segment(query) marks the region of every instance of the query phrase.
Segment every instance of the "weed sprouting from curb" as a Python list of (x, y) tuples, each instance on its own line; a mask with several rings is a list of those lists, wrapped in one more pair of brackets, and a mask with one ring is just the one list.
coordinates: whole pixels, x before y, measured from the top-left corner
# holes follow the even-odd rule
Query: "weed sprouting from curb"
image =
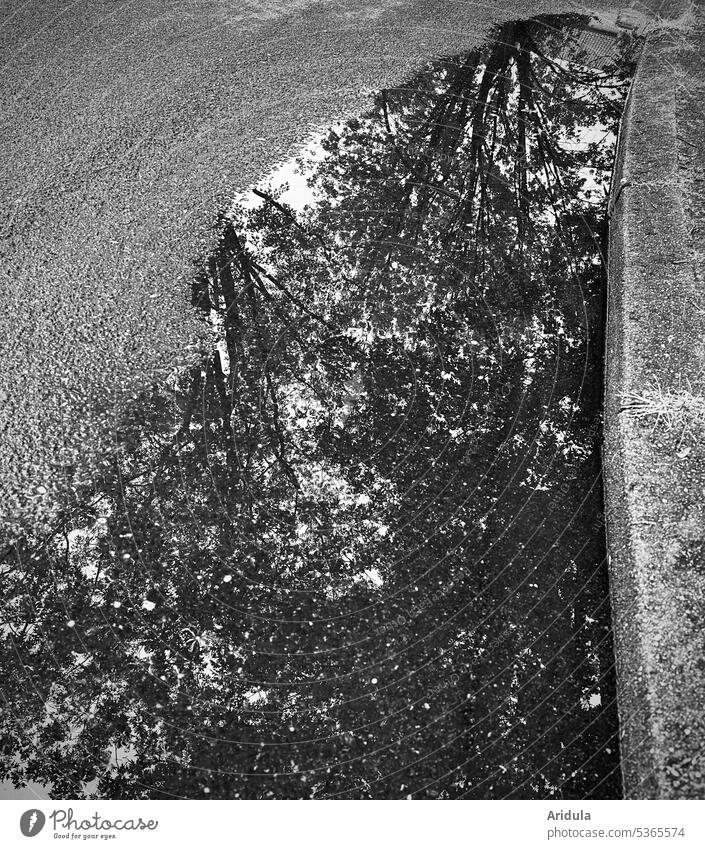
[(644, 28), (644, 32), (647, 36), (653, 34), (688, 34), (692, 32), (696, 21), (696, 4), (692, 1), (688, 6), (677, 18), (670, 18), (664, 17), (658, 12), (653, 20)]
[(694, 391), (691, 383), (688, 379), (680, 380), (677, 389), (666, 389), (656, 380), (642, 391), (625, 392), (622, 397), (623, 405), (620, 411), (632, 418), (652, 423), (652, 434), (661, 424), (667, 433), (677, 429), (681, 431), (679, 447), (686, 436), (695, 439), (705, 431), (705, 396), (702, 392)]

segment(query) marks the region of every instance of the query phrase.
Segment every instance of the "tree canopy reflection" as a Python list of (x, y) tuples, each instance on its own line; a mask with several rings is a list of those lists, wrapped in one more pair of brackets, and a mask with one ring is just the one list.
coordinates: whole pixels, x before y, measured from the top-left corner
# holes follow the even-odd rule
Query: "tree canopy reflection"
[(257, 204), (243, 204), (223, 219), (218, 246), (193, 283), (193, 301), (212, 331), (213, 347), (192, 370), (151, 391), (116, 432), (116, 452), (46, 540), (24, 539), (9, 547), (4, 557), (3, 770), (5, 777), (50, 785), (56, 797), (367, 798), (575, 798), (619, 795), (617, 730), (598, 458), (605, 201), (614, 137), (631, 68), (625, 51), (616, 63), (593, 69), (579, 50), (583, 18), (562, 16), (508, 23), (485, 45), (465, 55), (437, 61), (403, 86), (380, 92), (370, 113), (324, 132), (318, 158), (301, 162), (316, 202), (300, 211), (288, 205), (277, 187), (260, 186)]

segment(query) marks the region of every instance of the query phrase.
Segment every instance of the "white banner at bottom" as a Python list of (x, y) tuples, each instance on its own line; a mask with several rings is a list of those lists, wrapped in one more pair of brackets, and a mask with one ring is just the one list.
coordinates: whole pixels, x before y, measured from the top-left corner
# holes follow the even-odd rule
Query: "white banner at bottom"
[(505, 846), (520, 849), (539, 847), (586, 847), (619, 849), (668, 846), (677, 849), (705, 848), (705, 801), (621, 801), (553, 803), (530, 801), (279, 801), (82, 801), (10, 800), (0, 802), (0, 847), (29, 847), (81, 845), (128, 847), (194, 847), (242, 847), (264, 849), (372, 849), (383, 846), (405, 849), (492, 849)]

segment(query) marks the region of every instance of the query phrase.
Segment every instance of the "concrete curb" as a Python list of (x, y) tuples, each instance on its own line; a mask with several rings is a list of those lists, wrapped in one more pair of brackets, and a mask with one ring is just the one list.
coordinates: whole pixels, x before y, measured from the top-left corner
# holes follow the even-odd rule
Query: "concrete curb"
[[(668, 428), (669, 420), (658, 417), (656, 403), (676, 404), (688, 394), (701, 398), (704, 360), (705, 306), (696, 251), (688, 197), (701, 193), (681, 155), (682, 144), (701, 145), (702, 137), (695, 91), (684, 92), (678, 87), (683, 79), (702, 79), (697, 37), (687, 44), (682, 35), (665, 30), (649, 37), (627, 105), (613, 183), (607, 331), (604, 465), (605, 489), (625, 795), (632, 798), (702, 798), (705, 793), (705, 635), (701, 624), (705, 618), (705, 450), (698, 421)], [(637, 396), (652, 404), (634, 402)]]

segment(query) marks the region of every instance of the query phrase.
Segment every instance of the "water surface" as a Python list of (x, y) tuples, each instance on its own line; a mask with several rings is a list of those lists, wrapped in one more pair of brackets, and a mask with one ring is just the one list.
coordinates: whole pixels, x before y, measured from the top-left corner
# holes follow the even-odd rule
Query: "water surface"
[(150, 391), (116, 431), (116, 452), (47, 540), (25, 540), (7, 557), (5, 750), (6, 778), (39, 782), (58, 797), (365, 798), (612, 798), (620, 795), (616, 708), (599, 459), (606, 199), (616, 132), (631, 66), (623, 47), (585, 38), (586, 18), (565, 16), (507, 23), (480, 49), (434, 62), (406, 84), (376, 94), (370, 113), (337, 123), (222, 217), (220, 242), (194, 279), (192, 301), (212, 335), (212, 347), (191, 370)]

